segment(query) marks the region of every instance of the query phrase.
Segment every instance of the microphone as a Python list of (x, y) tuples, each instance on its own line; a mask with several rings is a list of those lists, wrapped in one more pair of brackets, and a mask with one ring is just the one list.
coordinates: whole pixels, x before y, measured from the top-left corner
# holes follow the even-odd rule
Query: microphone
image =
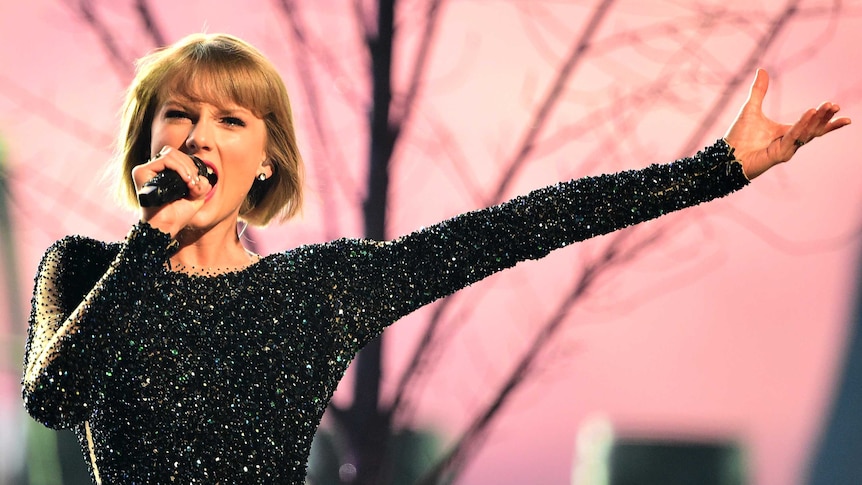
[[(169, 169), (165, 169), (146, 182), (137, 195), (139, 202), (142, 207), (158, 207), (188, 196), (188, 187), (186, 183), (176, 171)], [(217, 182), (217, 176), (211, 168), (203, 163), (198, 157), (192, 155), (191, 157), (198, 170), (198, 175), (206, 178), (213, 187)]]

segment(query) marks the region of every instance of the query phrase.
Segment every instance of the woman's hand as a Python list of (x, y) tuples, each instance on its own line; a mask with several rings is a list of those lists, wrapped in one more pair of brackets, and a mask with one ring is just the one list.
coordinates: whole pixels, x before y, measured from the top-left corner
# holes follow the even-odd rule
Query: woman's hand
[(767, 72), (762, 69), (758, 69), (747, 100), (736, 119), (725, 136), (727, 143), (734, 148), (736, 158), (742, 162), (744, 172), (749, 179), (753, 179), (775, 165), (790, 160), (799, 148), (815, 138), (847, 125), (852, 121), (848, 118), (832, 119), (839, 110), (838, 105), (828, 102), (823, 103), (816, 109), (810, 109), (804, 113), (798, 121), (792, 125), (778, 123), (766, 117), (762, 110), (762, 103), (768, 87), (769, 79)]
[(192, 160), (190, 156), (176, 149), (166, 146), (157, 154), (146, 163), (133, 167), (132, 175), (137, 192), (157, 174), (166, 169), (171, 169), (178, 173), (187, 184), (189, 193), (187, 197), (158, 207), (142, 207), (142, 220), (154, 227), (174, 237), (181, 231), (204, 204), (206, 194), (210, 191), (211, 187), (206, 177), (199, 176), (197, 167)]

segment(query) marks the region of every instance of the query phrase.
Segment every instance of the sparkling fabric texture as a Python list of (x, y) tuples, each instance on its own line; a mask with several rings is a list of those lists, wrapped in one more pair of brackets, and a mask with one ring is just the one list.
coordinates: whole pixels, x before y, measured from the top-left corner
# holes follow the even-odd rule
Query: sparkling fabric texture
[(64, 238), (48, 249), (39, 267), (33, 299), (22, 390), (27, 411), (38, 421), (52, 428), (75, 428), (94, 481), (115, 484), (220, 483), (303, 483), (310, 443), (333, 391), (356, 352), (399, 317), (522, 260), (539, 258), (562, 246), (625, 227), (733, 192), (748, 183), (725, 141), (719, 141), (693, 157), (640, 170), (580, 179), (543, 188), (495, 207), (467, 213), (389, 242), (343, 239), (267, 256), (239, 271), (207, 276), (194, 276), (166, 269), (170, 237), (142, 222), (134, 226), (123, 243), (105, 243), (78, 236)]

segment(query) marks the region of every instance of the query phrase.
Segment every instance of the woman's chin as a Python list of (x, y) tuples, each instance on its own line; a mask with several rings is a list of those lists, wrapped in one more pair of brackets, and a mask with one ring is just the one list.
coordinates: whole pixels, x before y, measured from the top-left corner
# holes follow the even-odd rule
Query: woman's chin
[(235, 228), (238, 221), (238, 211), (234, 211), (226, 215), (217, 213), (213, 207), (208, 207), (206, 204), (189, 222), (186, 226), (186, 229), (195, 232), (205, 233), (214, 229), (219, 226), (229, 227), (231, 231), (235, 231)]

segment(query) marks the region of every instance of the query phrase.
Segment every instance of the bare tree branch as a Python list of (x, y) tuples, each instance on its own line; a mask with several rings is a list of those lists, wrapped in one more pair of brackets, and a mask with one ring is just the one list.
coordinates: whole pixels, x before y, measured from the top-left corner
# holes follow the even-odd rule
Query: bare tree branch
[(706, 136), (714, 130), (714, 126), (719, 117), (727, 107), (731, 98), (746, 81), (750, 79), (751, 75), (758, 66), (764, 55), (777, 39), (779, 33), (785, 29), (790, 21), (798, 12), (799, 0), (790, 0), (782, 10), (781, 14), (773, 21), (769, 30), (755, 46), (754, 50), (750, 53), (746, 61), (741, 65), (702, 121), (697, 125), (697, 129), (689, 138), (689, 142), (683, 146), (682, 153), (686, 154), (694, 152)]
[(550, 118), (551, 112), (564, 92), (567, 84), (574, 70), (583, 58), (600, 26), (610, 11), (615, 0), (602, 0), (593, 13), (580, 37), (576, 40), (561, 66), (549, 90), (541, 102), (537, 111), (527, 125), (527, 131), (518, 145), (515, 156), (507, 164), (492, 196), (491, 200), (497, 201), (501, 200), (519, 171), (528, 159), (532, 151), (535, 147), (535, 143)]
[(375, 33), (374, 23), (372, 19), (373, 15), (366, 12), (362, 4), (362, 0), (353, 0), (352, 4), (354, 15), (356, 22), (362, 35), (362, 42), (367, 43), (368, 41)]
[[(486, 205), (501, 202), (508, 188), (520, 168), (529, 157), (535, 146), (535, 142), (549, 118), (552, 110), (560, 98), (572, 72), (586, 51), (590, 41), (597, 31), (600, 24), (607, 14), (614, 0), (603, 0), (599, 7), (597, 7), (580, 38), (575, 42), (569, 54), (560, 69), (550, 89), (541, 102), (537, 112), (527, 124), (527, 131), (516, 149), (516, 154), (509, 163), (496, 187), (495, 191)], [(436, 333), (448, 308), (458, 297), (451, 296), (439, 302), (417, 345), (410, 362), (399, 379), (391, 409), (395, 413), (399, 413), (411, 381), (423, 365), (428, 362), (426, 353), (434, 345)]]
[(862, 225), (838, 235), (821, 237), (801, 241), (790, 239), (777, 232), (762, 221), (757, 219), (747, 212), (730, 207), (726, 216), (747, 230), (772, 249), (789, 255), (800, 256), (808, 256), (819, 253), (830, 252), (846, 248), (862, 239)]
[[(533, 156), (538, 157), (547, 157), (585, 138), (595, 136), (595, 132), (603, 125), (595, 120), (618, 120), (622, 117), (631, 117), (643, 113), (646, 103), (664, 101), (670, 79), (665, 76), (659, 76), (645, 86), (641, 86), (626, 94), (616, 97), (613, 102), (586, 113), (577, 120), (563, 125), (543, 139), (537, 142)], [(614, 149), (614, 145), (619, 145), (619, 138), (615, 137), (598, 146), (593, 153), (584, 155), (580, 164), (602, 164), (608, 149)], [(589, 171), (588, 168), (581, 171)]]
[(97, 9), (94, 6), (92, 0), (78, 0), (77, 5), (73, 4), (73, 0), (66, 0), (66, 4), (79, 15), (82, 20), (89, 26), (98, 37), (107, 54), (108, 59), (119, 78), (124, 81), (130, 80), (133, 75), (133, 65), (134, 59), (123, 52), (118, 43), (114, 35), (98, 15)]
[(816, 16), (828, 16), (828, 21), (820, 30), (820, 34), (812, 37), (808, 44), (808, 46), (795, 54), (783, 60), (782, 63), (791, 66), (799, 66), (807, 60), (813, 58), (818, 51), (822, 50), (824, 45), (834, 37), (838, 24), (842, 18), (847, 18), (846, 9), (843, 8), (841, 0), (833, 0), (831, 8), (825, 9), (807, 9), (799, 7), (797, 15), (799, 17), (808, 18)]
[(445, 4), (445, 0), (429, 0), (425, 15), (425, 27), (420, 38), (420, 44), (415, 55), (407, 90), (402, 102), (399, 104), (400, 112), (396, 115), (398, 124), (402, 125), (402, 130), (408, 124), (415, 109), (415, 101), (425, 76), (432, 44), (440, 21), (442, 8)]
[[(313, 128), (312, 133), (315, 139), (314, 146), (320, 150), (322, 160), (308, 167), (321, 173), (319, 179), (324, 188), (321, 196), (324, 225), (324, 234), (330, 239), (334, 239), (340, 231), (339, 211), (335, 207), (335, 203), (328, 189), (329, 181), (333, 181), (354, 205), (358, 206), (361, 199), (357, 181), (351, 179), (344, 156), (338, 145), (330, 140), (327, 127), (331, 126), (327, 111), (322, 105), (318, 85), (311, 71), (311, 53), (307, 34), (294, 0), (279, 0), (280, 11), (289, 27), (291, 45), (295, 46), (295, 50), (298, 60), (296, 64), (301, 73), (299, 79), (311, 114), (308, 118)], [(325, 53), (321, 59), (322, 65), (329, 66), (330, 71), (339, 70)]]
[(145, 30), (153, 42), (154, 46), (162, 46), (166, 45), (166, 40), (161, 28), (158, 24), (153, 15), (150, 5), (149, 0), (135, 0), (135, 6)]
[(624, 242), (636, 231), (624, 231), (614, 238), (601, 254), (583, 268), (580, 277), (573, 283), (566, 296), (559, 304), (551, 316), (541, 325), (541, 329), (536, 335), (492, 400), (474, 419), (446, 454), (419, 483), (423, 485), (434, 485), (444, 482), (445, 477), (456, 477), (481, 443), (491, 423), (520, 386), (530, 377), (541, 354), (563, 326), (572, 309), (592, 286), (598, 277), (611, 269), (631, 260), (661, 238), (662, 233), (656, 230), (629, 248), (624, 248)]
[(275, 0), (275, 5), (289, 25), (293, 35), (293, 39), (305, 52), (303, 59), (316, 61), (324, 70), (343, 98), (347, 107), (356, 110), (364, 116), (363, 108), (367, 106), (370, 98), (357, 89), (354, 82), (345, 82), (345, 80), (352, 80), (354, 76), (347, 74), (341, 63), (337, 61), (338, 57), (327, 48), (327, 43), (321, 39), (314, 37), (300, 17), (300, 8), (296, 0)]
[(21, 107), (26, 107), (29, 114), (34, 115), (63, 132), (96, 149), (103, 150), (110, 148), (113, 138), (111, 134), (100, 130), (92, 126), (86, 121), (76, 117), (58, 108), (56, 104), (20, 85), (16, 81), (0, 72), (0, 94)]
[[(583, 136), (588, 136), (597, 128), (596, 119), (606, 118), (614, 120), (618, 125), (613, 134), (597, 147), (594, 154), (583, 157), (586, 161), (595, 163), (606, 162), (608, 155), (618, 148), (619, 134), (625, 132), (625, 124), (634, 122), (634, 118), (645, 109), (642, 104), (667, 99), (668, 78), (660, 77), (645, 87), (607, 106), (586, 114), (575, 124), (564, 127), (550, 138), (536, 143), (534, 148), (544, 154), (551, 150), (557, 149)], [(415, 385), (413, 379), (426, 372), (425, 365), (435, 361), (436, 348), (446, 345), (436, 334), (442, 324), (448, 306), (454, 302), (457, 296), (452, 296), (440, 303), (432, 314), (410, 362), (401, 375), (392, 404), (393, 410), (400, 419), (408, 410), (408, 405), (405, 400), (411, 386)], [(535, 152), (530, 156), (538, 156), (539, 152)]]
[[(446, 337), (440, 333), (445, 322), (469, 322), (474, 309), (478, 308), (477, 301), (481, 296), (473, 295), (470, 310), (462, 312), (456, 316), (449, 316), (447, 312), (461, 296), (457, 293), (438, 303), (428, 320), (426, 327), (409, 363), (400, 377), (391, 405), (392, 410), (397, 421), (404, 421), (412, 411), (412, 404), (407, 398), (420, 385), (419, 378), (430, 373), (429, 367), (441, 361), (435, 357), (446, 347), (447, 341)], [(582, 134), (601, 125), (594, 122), (603, 115), (610, 120), (618, 120), (620, 128), (614, 131), (595, 149), (594, 153), (585, 155), (584, 159), (595, 164), (606, 163), (608, 158), (619, 146), (619, 133), (631, 132), (625, 128), (632, 122), (626, 120), (641, 112), (641, 104), (659, 94), (650, 88), (635, 99), (629, 98), (619, 98), (605, 110), (589, 114), (583, 118), (585, 126)], [(663, 85), (660, 80), (656, 85)], [(633, 114), (626, 116), (626, 111)], [(471, 193), (477, 194), (478, 190)]]
[(416, 144), (431, 155), (440, 156), (438, 152), (442, 151), (445, 155), (444, 159), (448, 160), (459, 181), (464, 189), (459, 191), (471, 197), (472, 205), (481, 206), (484, 202), (481, 197), (481, 187), (477, 176), (472, 170), (468, 159), (459, 145), (452, 131), (441, 121), (435, 117), (433, 119), (426, 114), (425, 118), (429, 124), (432, 137), (423, 138), (418, 133), (413, 135), (413, 139), (421, 139)]
[[(631, 247), (621, 252), (621, 243), (635, 231), (630, 229), (616, 234), (600, 256), (584, 268), (582, 275), (559, 306), (555, 315), (543, 324), (539, 332), (491, 401), (477, 415), (446, 454), (420, 482), (424, 485), (431, 485), (457, 475), (479, 445), (492, 422), (509, 398), (520, 386), (530, 374), (537, 359), (559, 329), (567, 314), (598, 277), (622, 262), (629, 261), (641, 254), (643, 250), (659, 241), (666, 232), (655, 229)], [(759, 62), (778, 33), (788, 25), (788, 21), (796, 12), (796, 1), (791, 1), (772, 23), (772, 27), (757, 44), (742, 69), (748, 68), (748, 64)], [(711, 122), (715, 112), (725, 110), (730, 100), (730, 96), (722, 96), (704, 116), (704, 123)], [(701, 143), (705, 135), (696, 127), (685, 147)], [(730, 91), (739, 75), (730, 77), (725, 93)], [(689, 149), (683, 153), (690, 153), (695, 149)]]
[[(41, 221), (34, 226), (55, 240), (67, 234), (79, 232), (80, 228), (69, 227), (67, 223), (68, 218), (61, 216), (72, 209), (75, 213), (84, 214), (89, 214), (93, 225), (105, 230), (122, 226), (126, 222), (115, 212), (110, 211), (104, 203), (98, 202), (86, 197), (82, 197), (81, 193), (73, 191), (66, 181), (58, 179), (55, 174), (37, 169), (36, 178), (40, 183), (60, 188), (58, 191), (44, 191), (38, 184), (24, 181), (15, 185), (31, 193), (31, 201), (24, 203), (12, 198), (12, 205), (17, 213), (21, 214), (25, 220)], [(74, 207), (69, 206), (69, 201), (74, 201)]]

